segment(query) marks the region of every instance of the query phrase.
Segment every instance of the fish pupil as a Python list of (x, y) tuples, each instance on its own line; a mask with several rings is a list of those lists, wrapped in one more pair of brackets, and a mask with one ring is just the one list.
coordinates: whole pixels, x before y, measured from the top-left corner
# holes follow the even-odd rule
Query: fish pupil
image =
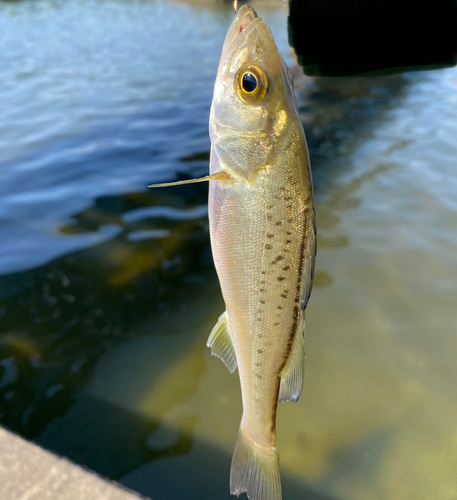
[(255, 91), (257, 87), (258, 83), (257, 82), (257, 78), (251, 73), (246, 73), (243, 75), (242, 82), (242, 86), (244, 91), (248, 93), (251, 93)]

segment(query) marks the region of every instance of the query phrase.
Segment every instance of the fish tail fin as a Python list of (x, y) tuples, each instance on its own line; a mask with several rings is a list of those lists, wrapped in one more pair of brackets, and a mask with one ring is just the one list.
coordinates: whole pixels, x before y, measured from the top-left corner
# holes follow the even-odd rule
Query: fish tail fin
[(241, 425), (231, 464), (230, 485), (231, 494), (238, 496), (245, 491), (250, 500), (281, 500), (282, 496), (279, 469), (279, 460), (276, 447), (263, 447), (254, 442), (243, 429), (243, 425)]

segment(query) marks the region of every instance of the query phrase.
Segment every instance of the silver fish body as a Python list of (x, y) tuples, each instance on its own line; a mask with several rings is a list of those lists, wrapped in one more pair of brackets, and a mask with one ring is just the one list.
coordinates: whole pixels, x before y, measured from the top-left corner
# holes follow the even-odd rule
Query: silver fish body
[(297, 401), (303, 388), (305, 353), (305, 311), (312, 288), (316, 250), (316, 225), (308, 150), (296, 103), (292, 79), (267, 25), (250, 6), (244, 5), (239, 10), (228, 31), (223, 48), (215, 86), (210, 116), (211, 157), (209, 177), (150, 186), (155, 187), (210, 181), (209, 198), (209, 219), (212, 250), (226, 308), (210, 335), (207, 344), (232, 372), (238, 367), (242, 391), (243, 415), (231, 466), (230, 487), (232, 495), (246, 492), (250, 500), (281, 500), (281, 491), (278, 455), (276, 445), (276, 411), (278, 401)]
[[(214, 353), (222, 358), (232, 371), (237, 364), (242, 389), (243, 415), (231, 469), (231, 494), (246, 492), (251, 500), (279, 500), (281, 496), (275, 426), (277, 401), (297, 400), (302, 390), (304, 373), (304, 312), (311, 292), (316, 250), (316, 228), (308, 150), (296, 103), (291, 77), (266, 23), (246, 4), (238, 12), (226, 37), (217, 76), (210, 116), (210, 135), (212, 143), (210, 169), (211, 177), (220, 179), (210, 182), (209, 211), (211, 246), (226, 308), (208, 341)], [(261, 87), (257, 95), (251, 95), (256, 84)]]

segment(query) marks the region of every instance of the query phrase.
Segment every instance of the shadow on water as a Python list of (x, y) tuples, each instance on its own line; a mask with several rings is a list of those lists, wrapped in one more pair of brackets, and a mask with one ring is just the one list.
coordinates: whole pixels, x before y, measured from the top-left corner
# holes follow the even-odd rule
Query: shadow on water
[(334, 161), (348, 156), (359, 146), (368, 139), (383, 120), (383, 115), (396, 107), (404, 96), (411, 82), (416, 79), (418, 75), (397, 75), (378, 77), (344, 77), (336, 78), (330, 77), (310, 78), (303, 75), (301, 68), (294, 66), (292, 70), (298, 95), (299, 109), (307, 139), (312, 164), (314, 189), (316, 193), (325, 191), (325, 185), (332, 177), (335, 168), (339, 170), (347, 168), (341, 161)]
[[(80, 463), (101, 474), (118, 480), (145, 463), (162, 458), (169, 458), (189, 453), (192, 449), (195, 437), (175, 429), (164, 430), (161, 421), (128, 410), (118, 405), (86, 393), (78, 396), (74, 406), (67, 416), (65, 421), (57, 421), (51, 432), (46, 432), (36, 441), (40, 444), (43, 442), (56, 453), (64, 455), (76, 462)], [(70, 421), (72, 432), (67, 432)]]
[[(192, 449), (187, 453), (154, 463), (145, 465), (121, 480), (121, 483), (143, 494), (159, 500), (169, 498), (185, 498), (191, 500), (208, 500), (216, 498), (229, 500), (235, 498), (229, 494), (229, 474), (231, 459), (231, 452), (224, 451), (211, 445), (200, 439), (196, 439), (193, 444)], [(307, 486), (301, 481), (289, 474), (282, 472), (283, 496), (291, 500), (336, 500), (335, 497), (318, 492)], [(243, 494), (241, 498), (248, 498)]]
[[(53, 450), (104, 475), (117, 479), (126, 486), (142, 494), (157, 500), (171, 498), (185, 498), (190, 500), (218, 498), (232, 498), (228, 493), (228, 480), (231, 458), (231, 452), (212, 445), (197, 437), (178, 431), (161, 428), (160, 432), (166, 437), (151, 444), (151, 438), (161, 426), (161, 422), (152, 420), (101, 399), (86, 395), (82, 395), (71, 412), (72, 424), (72, 433), (64, 426), (57, 426), (52, 435), (47, 437), (46, 444)], [(297, 499), (314, 500), (332, 500), (333, 497), (314, 491), (285, 472), (283, 476), (284, 496), (293, 500)]]
[[(74, 223), (63, 227), (63, 232), (94, 231), (102, 224), (123, 224), (123, 230), (113, 239), (100, 245), (62, 257), (36, 269), (0, 277), (0, 417), (3, 424), (29, 438), (35, 438), (52, 419), (68, 410), (72, 403), (74, 394), (90, 381), (96, 360), (108, 349), (153, 329), (151, 325), (155, 317), (187, 302), (189, 297), (202, 296), (201, 286), (219, 293), (208, 242), (206, 207), (190, 213), (185, 209), (191, 204), (198, 207), (207, 195), (203, 186), (190, 186), (184, 198), (173, 190), (163, 191), (163, 197), (158, 192), (138, 193), (115, 197), (105, 197), (96, 201), (95, 206), (75, 216)], [(148, 220), (147, 207), (169, 207), (158, 214), (153, 214), (154, 224)], [(121, 219), (127, 212), (130, 218), (128, 223)], [(148, 229), (144, 238), (141, 230), (146, 224)], [(188, 220), (176, 220), (177, 214), (180, 219), (187, 215)], [(139, 217), (136, 210), (140, 207), (143, 212)]]
[[(160, 421), (155, 421), (98, 398), (87, 395), (80, 396), (75, 406), (71, 411), (72, 433), (68, 432), (67, 426), (58, 426), (46, 440), (46, 445), (55, 451), (100, 473), (116, 479), (126, 486), (155, 500), (178, 498), (185, 498), (189, 500), (202, 500), (216, 498), (232, 498), (228, 492), (228, 481), (231, 458), (231, 452), (210, 444), (193, 435), (171, 429), (163, 428)], [(332, 500), (333, 497), (314, 491), (285, 472), (283, 476), (284, 496), (292, 500)], [(163, 436), (153, 442), (153, 435), (159, 431)]]

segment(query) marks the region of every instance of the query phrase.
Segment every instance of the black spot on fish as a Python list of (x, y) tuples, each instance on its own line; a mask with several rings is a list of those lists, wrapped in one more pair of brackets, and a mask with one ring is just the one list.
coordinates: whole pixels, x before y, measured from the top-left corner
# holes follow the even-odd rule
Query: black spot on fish
[(286, 271), (290, 269), (290, 266), (285, 266), (281, 269), (284, 271)]
[(281, 323), (277, 322), (276, 322), (272, 325), (275, 326), (277, 326)]
[(260, 300), (261, 305), (262, 304), (265, 304), (265, 300)]
[(289, 238), (287, 241), (286, 239), (286, 244), (290, 244), (291, 242), (291, 241)]
[(263, 353), (263, 350), (262, 349), (258, 349), (257, 351), (259, 354)]
[(286, 298), (287, 298), (287, 294), (284, 293), (280, 295), (281, 297)]
[(267, 244), (265, 244), (265, 249), (270, 250), (272, 248), (271, 245)]
[(285, 278), (284, 276), (278, 276), (277, 279), (278, 281), (282, 281), (286, 279)]
[(268, 238), (272, 238), (275, 236), (273, 234), (269, 233), (266, 235)]
[(283, 308), (283, 306), (282, 305), (278, 305), (277, 308), (278, 309), (282, 310)]
[(281, 226), (283, 223), (283, 221), (277, 221), (276, 224), (276, 226)]
[(290, 231), (286, 231), (286, 235), (291, 235), (291, 232)]

